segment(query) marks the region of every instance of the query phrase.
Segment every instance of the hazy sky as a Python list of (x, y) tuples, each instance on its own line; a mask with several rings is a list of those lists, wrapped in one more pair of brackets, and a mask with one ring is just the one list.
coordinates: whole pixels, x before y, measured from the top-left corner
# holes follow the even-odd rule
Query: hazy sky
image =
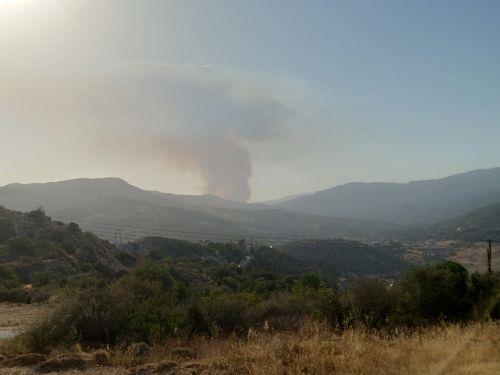
[(119, 176), (140, 187), (178, 193), (212, 193), (238, 200), (264, 200), (300, 192), (316, 190), (351, 181), (402, 181), (443, 176), (472, 169), (500, 166), (500, 2), (495, 0), (386, 1), (284, 0), (0, 0), (0, 185), (16, 182), (39, 182), (81, 177)]

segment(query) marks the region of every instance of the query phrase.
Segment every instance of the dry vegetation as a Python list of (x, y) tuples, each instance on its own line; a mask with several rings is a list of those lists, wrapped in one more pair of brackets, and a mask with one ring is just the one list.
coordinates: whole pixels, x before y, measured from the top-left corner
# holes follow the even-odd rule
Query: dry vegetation
[[(74, 366), (89, 374), (107, 374), (154, 373), (155, 369), (164, 369), (163, 373), (194, 374), (400, 374), (500, 374), (500, 326), (490, 322), (466, 326), (450, 325), (426, 329), (419, 333), (388, 335), (379, 332), (370, 333), (360, 329), (349, 329), (340, 336), (319, 325), (312, 324), (296, 333), (250, 333), (248, 338), (200, 339), (188, 342), (176, 341), (165, 345), (136, 352), (129, 350), (109, 352), (109, 367), (98, 366), (95, 361), (87, 360), (87, 365)], [(54, 351), (48, 358), (54, 360), (70, 356), (77, 356), (88, 359), (97, 357), (91, 353), (83, 353), (78, 347), (70, 351)], [(0, 374), (31, 374), (33, 369), (16, 367), (0, 369)], [(74, 373), (73, 369), (62, 373)]]
[[(461, 264), (470, 272), (487, 272), (486, 252), (487, 244), (484, 242), (446, 241), (433, 241), (431, 242), (420, 242), (410, 245), (406, 250), (405, 259), (414, 264), (423, 264), (435, 262), (441, 262), (445, 260), (450, 260), (455, 261)], [(494, 270), (500, 264), (497, 258), (500, 251), (498, 247), (493, 247), (493, 256)]]
[(53, 305), (49, 303), (35, 303), (31, 304), (9, 303), (0, 303), (0, 341), (3, 336), (11, 333), (12, 332), (17, 332), (22, 331), (28, 327), (41, 317), (47, 314), (53, 307)]

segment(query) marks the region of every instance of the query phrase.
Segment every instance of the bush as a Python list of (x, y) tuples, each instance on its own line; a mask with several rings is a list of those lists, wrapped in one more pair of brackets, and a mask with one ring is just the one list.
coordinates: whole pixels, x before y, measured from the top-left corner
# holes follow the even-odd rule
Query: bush
[(15, 227), (13, 222), (6, 219), (0, 219), (0, 244), (2, 244), (10, 238), (15, 236)]
[(348, 301), (355, 320), (360, 322), (369, 328), (378, 328), (383, 326), (387, 323), (392, 307), (392, 298), (382, 280), (376, 279), (363, 278), (355, 281), (351, 287), (348, 296)]
[(261, 328), (266, 324), (268, 328), (279, 330), (294, 329), (298, 327), (304, 316), (311, 312), (309, 306), (299, 297), (287, 293), (273, 296), (254, 305), (249, 308), (246, 315), (249, 323), (252, 327)]
[(249, 322), (246, 315), (249, 305), (247, 302), (237, 296), (224, 295), (222, 296), (218, 296), (212, 299), (209, 304), (209, 319), (212, 326), (216, 331), (225, 334), (233, 333), (240, 334), (247, 331), (249, 327)]
[(29, 295), (26, 291), (21, 288), (17, 287), (18, 288), (7, 288), (0, 286), (0, 302), (1, 302), (24, 303), (29, 302)]
[(341, 298), (341, 297), (337, 291), (333, 289), (327, 289), (320, 292), (319, 299), (319, 305), (315, 314), (317, 318), (324, 321), (333, 328), (343, 330), (352, 323), (352, 313), (349, 308), (349, 307)]
[(470, 290), (468, 284), (468, 272), (464, 267), (455, 262), (447, 261), (435, 267), (426, 267), (412, 270), (402, 281), (397, 289), (395, 305), (392, 314), (393, 323), (414, 326), (442, 321), (455, 321), (465, 318), (472, 307)]
[(15, 256), (36, 256), (36, 248), (33, 242), (29, 239), (25, 237), (19, 237), (17, 238), (10, 239), (7, 243), (8, 250), (10, 255)]
[(28, 213), (27, 216), (35, 224), (38, 226), (42, 226), (50, 222), (50, 219), (46, 216), (44, 211), (42, 207), (39, 208)]
[(68, 225), (68, 229), (69, 233), (74, 234), (79, 234), (81, 233), (81, 229), (80, 229), (79, 225), (73, 222), (70, 222)]

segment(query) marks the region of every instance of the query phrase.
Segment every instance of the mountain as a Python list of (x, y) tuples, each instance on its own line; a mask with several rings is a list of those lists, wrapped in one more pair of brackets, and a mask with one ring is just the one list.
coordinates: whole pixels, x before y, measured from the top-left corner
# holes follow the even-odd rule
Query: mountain
[(132, 241), (147, 236), (160, 236), (194, 240), (213, 240), (226, 241), (239, 239), (245, 235), (254, 235), (262, 240), (275, 236), (273, 240), (282, 242), (293, 238), (316, 237), (322, 238), (345, 237), (356, 239), (361, 238), (370, 238), (379, 232), (394, 228), (394, 225), (369, 220), (343, 219), (289, 212), (280, 208), (257, 203), (251, 204), (227, 201), (213, 196), (195, 196), (168, 194), (140, 189), (116, 178), (103, 178), (99, 179), (81, 179), (41, 184), (12, 184), (0, 188), (0, 205), (16, 210), (27, 211), (43, 207), (49, 216), (64, 221), (74, 221), (80, 224), (85, 230), (89, 230), (104, 238), (112, 240)]
[(45, 183), (22, 184), (18, 183), (10, 184), (0, 188), (0, 204), (7, 206), (16, 206), (18, 210), (25, 211), (32, 210), (42, 203), (45, 208), (55, 212), (73, 205), (80, 206), (94, 202), (98, 199), (103, 199), (115, 197), (120, 197), (157, 205), (166, 205), (176, 207), (182, 207), (245, 208), (266, 208), (264, 204), (235, 202), (226, 200), (212, 195), (179, 195), (143, 190), (132, 185), (119, 178), (102, 178), (88, 179), (83, 178), (71, 180)]
[(393, 222), (398, 224), (429, 223), (447, 220), (483, 206), (500, 202), (500, 167), (486, 170), (477, 170), (440, 179), (419, 181), (407, 183), (350, 183), (280, 203), (274, 206), (288, 210), (302, 213), (338, 217), (360, 218)]

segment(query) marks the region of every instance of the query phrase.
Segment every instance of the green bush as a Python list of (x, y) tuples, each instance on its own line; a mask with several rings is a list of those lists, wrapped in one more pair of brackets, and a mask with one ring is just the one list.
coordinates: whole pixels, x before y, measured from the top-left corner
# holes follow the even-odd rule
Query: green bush
[(434, 267), (426, 267), (412, 270), (402, 281), (397, 288), (395, 306), (392, 313), (393, 323), (413, 326), (441, 321), (456, 321), (465, 318), (472, 308), (468, 271), (462, 266), (455, 262), (448, 261)]
[(13, 222), (9, 220), (5, 219), (0, 219), (0, 244), (1, 244), (5, 243), (8, 239), (15, 236), (15, 227)]
[(209, 319), (212, 326), (216, 331), (224, 334), (235, 333), (240, 334), (247, 331), (249, 327), (249, 321), (246, 312), (249, 307), (249, 303), (240, 297), (231, 295), (224, 295), (213, 298), (209, 303)]
[(23, 237), (14, 238), (10, 239), (7, 243), (9, 253), (13, 256), (36, 256), (36, 248), (33, 242), (29, 238)]
[(30, 302), (29, 295), (26, 291), (19, 287), (11, 288), (7, 288), (0, 286), (0, 302), (24, 303), (29, 302)]
[(328, 324), (333, 328), (343, 330), (352, 323), (352, 312), (348, 305), (339, 293), (333, 289), (325, 289), (320, 292), (318, 300), (319, 304), (316, 311), (316, 318), (326, 322)]

